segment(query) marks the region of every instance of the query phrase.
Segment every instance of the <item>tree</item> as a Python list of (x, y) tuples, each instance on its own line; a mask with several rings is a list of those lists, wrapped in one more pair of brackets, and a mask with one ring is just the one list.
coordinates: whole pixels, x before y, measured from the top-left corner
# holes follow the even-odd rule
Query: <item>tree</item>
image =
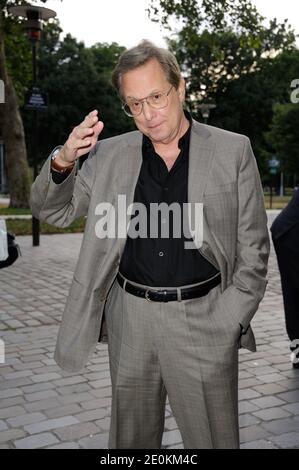
[(284, 172), (290, 174), (298, 174), (299, 162), (299, 136), (298, 132), (299, 124), (299, 109), (296, 104), (288, 103), (281, 104), (277, 103), (274, 107), (274, 112), (273, 119), (270, 130), (266, 135), (266, 139), (272, 147), (275, 153), (279, 158), (281, 162), (281, 167)]
[(269, 58), (283, 50), (294, 49), (295, 35), (286, 21), (279, 25), (275, 19), (271, 21), (268, 28), (263, 25), (263, 18), (257, 11), (256, 7), (248, 0), (204, 0), (200, 2), (196, 0), (151, 0), (150, 15), (156, 21), (160, 21), (162, 25), (169, 29), (173, 17), (180, 21), (181, 28), (169, 41), (169, 45), (176, 55), (181, 66), (187, 82), (187, 90), (189, 98), (188, 104), (194, 115), (199, 118), (199, 105), (203, 101), (215, 101), (219, 94), (224, 93), (230, 83), (243, 75), (258, 71)]
[[(23, 93), (31, 76), (31, 72), (29, 68), (31, 61), (28, 44), (27, 43), (28, 53), (26, 47), (22, 24), (9, 14), (9, 7), (14, 6), (25, 5), (28, 3), (23, 0), (0, 0), (1, 11), (0, 14), (0, 79), (4, 80), (5, 88), (5, 103), (0, 106), (0, 120), (6, 153), (6, 162), (10, 196), (10, 207), (28, 207), (29, 203), (30, 179), (29, 169), (27, 159), (24, 129), (19, 107), (23, 100)], [(44, 3), (48, 0), (40, 0)]]
[[(297, 49), (283, 52), (275, 57), (265, 61), (261, 70), (250, 73), (230, 82), (225, 93), (220, 93), (216, 95), (217, 107), (213, 114), (211, 122), (216, 126), (232, 130), (232, 131), (245, 134), (250, 137), (253, 144), (254, 152), (258, 156), (259, 168), (263, 176), (269, 177), (267, 162), (276, 151), (266, 135), (270, 130), (272, 123), (273, 115), (273, 111), (277, 103), (286, 104), (290, 103), (290, 96), (292, 91), (291, 84), (294, 79), (299, 77), (299, 51)], [(295, 127), (292, 129), (296, 132)]]
[[(98, 109), (99, 113), (105, 124), (101, 139), (134, 129), (133, 121), (121, 111), (121, 104), (111, 84), (111, 74), (120, 54), (125, 49), (117, 44), (96, 44), (88, 49), (69, 34), (61, 41), (60, 34), (61, 30), (58, 24), (52, 23), (45, 27), (39, 53), (39, 83), (41, 88), (48, 95), (49, 103), (47, 111), (39, 113), (39, 162), (42, 163), (52, 149), (59, 144), (63, 144), (74, 126), (78, 124), (92, 109)], [(27, 135), (32, 127), (32, 116), (23, 108), (22, 113)], [(32, 144), (28, 141), (29, 155)]]
[(251, 138), (262, 176), (268, 172), (267, 161), (272, 150), (269, 141), (265, 139), (265, 133), (269, 130), (272, 119), (274, 103), (289, 100), (289, 88), (291, 79), (287, 80), (285, 76), (299, 77), (292, 62), (297, 51), (295, 47), (295, 35), (286, 21), (280, 24), (274, 18), (266, 28), (262, 17), (250, 0), (187, 0), (183, 1), (173, 0), (152, 0), (150, 10), (151, 18), (159, 22), (171, 32), (173, 31), (173, 17), (178, 21), (179, 28), (167, 41), (177, 57), (186, 80), (187, 92), (187, 104), (194, 118), (201, 120), (199, 105), (203, 102), (215, 102), (217, 106), (210, 116), (209, 123), (232, 131), (247, 134)]
[(13, 2), (5, 0), (0, 0), (1, 7), (0, 20), (0, 77), (3, 81), (5, 86), (5, 103), (0, 106), (2, 134), (5, 143), (7, 172), (11, 199), (10, 204), (11, 207), (28, 207), (29, 191), (30, 180), (29, 177), (29, 171), (26, 154), (25, 139), (23, 125), (19, 109), (17, 96), (7, 64), (5, 49), (5, 38), (11, 31), (15, 38), (21, 36), (20, 30), (7, 15), (7, 8), (13, 5), (23, 3), (21, 2)]

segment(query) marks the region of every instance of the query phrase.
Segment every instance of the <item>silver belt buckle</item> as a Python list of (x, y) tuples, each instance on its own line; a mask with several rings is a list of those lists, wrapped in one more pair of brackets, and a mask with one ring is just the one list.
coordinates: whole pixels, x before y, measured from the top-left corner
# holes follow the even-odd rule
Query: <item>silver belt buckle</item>
[[(151, 290), (146, 290), (145, 295), (145, 299), (150, 302), (152, 301), (148, 296), (148, 294), (150, 291)], [(167, 290), (164, 290), (160, 292), (163, 293), (166, 298), (167, 292)], [(166, 300), (162, 300), (165, 302), (166, 302)]]
[(149, 290), (146, 290), (145, 295), (145, 299), (150, 302), (151, 302), (151, 300), (148, 296)]

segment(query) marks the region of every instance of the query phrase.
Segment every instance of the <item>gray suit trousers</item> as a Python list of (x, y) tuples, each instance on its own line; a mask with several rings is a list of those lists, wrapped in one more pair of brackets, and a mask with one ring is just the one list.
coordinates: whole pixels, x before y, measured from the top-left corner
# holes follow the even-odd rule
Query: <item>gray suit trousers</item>
[(239, 448), (238, 412), (238, 341), (240, 329), (232, 319), (231, 315), (221, 308), (221, 286), (214, 287), (205, 297), (164, 303), (148, 301), (132, 295), (123, 290), (115, 279), (107, 299), (105, 309), (108, 337), (109, 360), (112, 385), (111, 423), (108, 449), (160, 449), (163, 434), (166, 397), (168, 395), (170, 406), (179, 428), (185, 449)]

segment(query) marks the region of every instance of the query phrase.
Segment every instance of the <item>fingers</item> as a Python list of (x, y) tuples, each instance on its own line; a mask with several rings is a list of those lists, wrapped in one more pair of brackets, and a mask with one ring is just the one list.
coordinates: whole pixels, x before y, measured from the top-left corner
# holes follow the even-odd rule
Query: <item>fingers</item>
[(86, 116), (83, 122), (78, 126), (74, 128), (67, 141), (65, 145), (65, 149), (66, 156), (68, 161), (72, 161), (76, 158), (90, 151), (96, 143), (98, 137), (102, 130), (104, 126), (103, 122), (99, 121), (98, 115), (98, 111), (94, 110)]
[(92, 144), (92, 139), (86, 138), (82, 139), (73, 137), (69, 139), (70, 147), (74, 150), (78, 150), (78, 149), (87, 147)]
[(104, 124), (100, 121), (99, 120), (98, 115), (98, 111), (94, 110), (86, 116), (83, 122), (78, 126), (74, 129), (74, 137), (78, 139), (83, 139), (87, 137), (90, 137), (94, 135), (94, 133), (97, 137), (102, 130), (104, 126)]
[(73, 131), (73, 136), (77, 139), (86, 139), (84, 138), (89, 137), (93, 136), (94, 132), (94, 129), (90, 127), (85, 128), (78, 126)]
[(104, 126), (103, 122), (99, 121), (91, 128), (81, 128), (80, 126), (74, 129), (72, 135), (71, 133), (70, 140), (72, 141), (72, 145), (74, 145), (74, 148), (78, 148), (82, 146), (85, 146), (92, 142), (92, 141), (97, 139), (97, 138), (101, 132)]
[(86, 127), (89, 128), (95, 125), (98, 121), (98, 111), (96, 110), (94, 110), (86, 116), (84, 120), (80, 125), (79, 127), (86, 128)]

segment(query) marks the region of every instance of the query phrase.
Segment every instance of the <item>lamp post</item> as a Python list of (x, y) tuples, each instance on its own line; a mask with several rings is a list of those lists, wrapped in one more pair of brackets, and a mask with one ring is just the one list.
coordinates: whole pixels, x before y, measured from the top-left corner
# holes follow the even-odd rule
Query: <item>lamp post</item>
[(207, 124), (210, 114), (211, 109), (212, 109), (216, 108), (216, 104), (208, 103), (203, 103), (198, 106), (201, 111), (203, 119), (204, 119), (204, 123)]
[[(32, 91), (37, 90), (37, 44), (41, 39), (41, 34), (43, 27), (43, 22), (55, 17), (56, 13), (55, 11), (42, 7), (28, 5), (26, 6), (20, 6), (10, 7), (9, 11), (13, 16), (25, 19), (24, 26), (32, 47), (32, 70), (33, 84)], [(29, 106), (34, 111), (33, 128), (34, 126), (33, 136), (32, 155), (34, 180), (38, 174), (37, 162), (38, 150), (38, 109), (42, 108), (38, 104)], [(32, 216), (32, 228), (33, 246), (39, 246), (40, 242), (40, 227), (39, 220)]]
[(270, 176), (270, 209), (272, 209), (273, 189), (273, 177), (278, 174), (277, 173), (280, 166), (280, 162), (276, 156), (274, 154), (271, 159), (268, 161), (268, 165)]

